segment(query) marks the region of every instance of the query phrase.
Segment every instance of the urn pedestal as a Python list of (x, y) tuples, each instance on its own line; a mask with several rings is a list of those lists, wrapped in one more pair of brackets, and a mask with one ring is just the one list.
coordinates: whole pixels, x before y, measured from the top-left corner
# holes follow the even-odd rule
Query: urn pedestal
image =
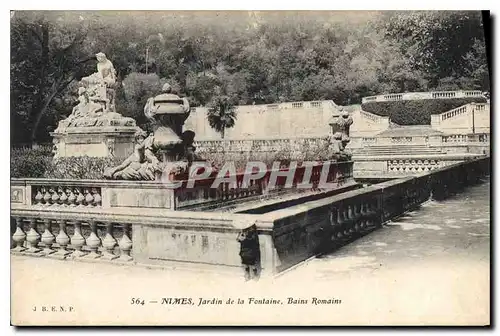
[(55, 153), (54, 158), (87, 156), (92, 157), (113, 157), (125, 159), (133, 153), (134, 149), (134, 137), (138, 127), (134, 126), (115, 126), (93, 127), (74, 127), (57, 130), (52, 133)]

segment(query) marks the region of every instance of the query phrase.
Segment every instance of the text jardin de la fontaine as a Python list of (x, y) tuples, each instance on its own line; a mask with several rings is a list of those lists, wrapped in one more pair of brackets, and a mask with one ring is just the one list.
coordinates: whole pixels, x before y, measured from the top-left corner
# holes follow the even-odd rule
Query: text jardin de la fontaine
[(230, 298), (226, 299), (214, 298), (200, 298), (196, 299), (190, 298), (170, 298), (162, 298), (158, 303), (165, 305), (194, 305), (198, 306), (211, 305), (238, 304), (263, 305), (281, 305), (285, 304), (290, 305), (318, 305), (341, 304), (343, 300), (334, 298), (319, 298), (315, 297), (309, 298), (299, 298), (287, 297), (286, 299), (264, 298), (256, 298), (252, 297), (244, 298)]

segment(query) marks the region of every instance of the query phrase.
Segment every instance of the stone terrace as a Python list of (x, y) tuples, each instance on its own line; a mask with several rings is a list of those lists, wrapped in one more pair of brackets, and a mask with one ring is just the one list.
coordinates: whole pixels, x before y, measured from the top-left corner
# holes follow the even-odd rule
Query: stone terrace
[[(32, 324), (71, 324), (71, 317), (62, 313), (33, 314), (22, 304), (28, 297), (34, 306), (53, 303), (73, 305), (84, 324), (167, 325), (193, 323), (207, 325), (228, 322), (228, 310), (221, 306), (208, 306), (192, 308), (167, 306), (151, 303), (139, 307), (129, 304), (132, 297), (154, 300), (174, 296), (192, 296), (198, 303), (198, 297), (286, 298), (292, 295), (309, 299), (313, 296), (328, 298), (333, 294), (343, 304), (326, 306), (293, 306), (285, 304), (278, 309), (268, 306), (251, 309), (235, 305), (231, 307), (232, 323), (286, 324), (303, 320), (303, 314), (307, 312), (307, 321), (317, 324), (340, 325), (352, 324), (367, 325), (394, 324), (468, 324), (483, 325), (489, 323), (490, 239), (490, 181), (471, 187), (463, 193), (441, 202), (430, 201), (417, 210), (386, 224), (380, 229), (348, 245), (274, 278), (264, 279), (258, 283), (244, 283), (239, 275), (176, 269), (156, 269), (133, 266), (122, 266), (92, 263), (82, 263), (16, 256), (12, 256), (12, 323), (17, 324), (29, 317)], [(315, 284), (309, 287), (300, 284)]]

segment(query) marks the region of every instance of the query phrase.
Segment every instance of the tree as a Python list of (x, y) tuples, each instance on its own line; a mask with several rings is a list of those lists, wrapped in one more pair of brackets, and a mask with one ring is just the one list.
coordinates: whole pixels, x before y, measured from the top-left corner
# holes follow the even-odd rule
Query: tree
[(448, 78), (444, 81), (450, 84), (450, 79), (455, 79), (457, 84), (467, 82), (464, 78), (474, 78), (471, 89), (489, 89), (489, 79), (485, 79), (488, 74), (483, 68), (487, 69), (484, 36), (484, 30), (480, 11), (429, 11), (417, 12), (393, 12), (385, 14), (386, 23), (385, 28), (386, 36), (395, 42), (408, 60), (412, 69), (422, 71), (425, 75), (431, 88), (437, 87), (441, 79)]
[(218, 95), (213, 96), (211, 100), (208, 105), (208, 111), (207, 116), (209, 124), (211, 127), (221, 134), (221, 137), (224, 138), (225, 134), (225, 130), (234, 126), (236, 118), (235, 102), (234, 99), (227, 95), (216, 94)]
[(29, 132), (29, 142), (34, 143), (39, 134), (40, 126), (57, 97), (61, 97), (70, 84), (77, 78), (82, 76), (90, 60), (94, 58), (85, 52), (84, 44), (87, 33), (87, 28), (83, 23), (60, 24), (55, 13), (46, 14), (34, 12), (18, 12), (12, 17), (11, 44), (11, 96), (13, 100), (11, 107), (22, 116), (21, 121), (25, 123)]

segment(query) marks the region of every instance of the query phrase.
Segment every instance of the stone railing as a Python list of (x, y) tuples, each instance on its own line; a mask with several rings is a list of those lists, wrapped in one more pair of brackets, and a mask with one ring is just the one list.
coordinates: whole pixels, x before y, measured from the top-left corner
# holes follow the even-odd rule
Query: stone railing
[(399, 144), (402, 143), (412, 143), (413, 141), (413, 137), (410, 137), (406, 136), (404, 137), (391, 137), (391, 143)]
[(479, 91), (436, 91), (434, 92), (413, 92), (405, 93), (389, 94), (373, 96), (366, 97), (362, 98), (362, 103), (375, 102), (397, 101), (406, 100), (438, 99), (461, 98), (478, 97), (485, 98), (483, 92)]
[[(220, 183), (217, 188), (211, 188), (216, 178), (197, 179), (192, 187), (186, 187), (187, 181), (179, 181), (182, 185), (176, 187), (172, 184), (159, 182), (94, 180), (36, 179), (11, 179), (11, 204), (21, 204), (41, 208), (53, 209), (58, 208), (140, 208), (155, 208), (176, 210), (185, 207), (204, 204), (217, 204), (227, 201), (232, 201), (257, 196), (264, 196), (282, 189), (286, 182), (286, 178), (282, 176), (277, 176), (276, 185), (272, 190), (268, 186), (272, 170), (268, 170), (262, 178), (255, 180), (251, 180), (250, 185), (243, 185), (245, 173), (236, 174), (236, 185), (232, 185), (228, 182)], [(352, 178), (352, 161), (329, 162), (327, 182), (338, 182), (340, 187), (347, 179)], [(318, 183), (324, 163), (318, 163), (312, 170), (310, 181), (314, 188)], [(305, 167), (297, 167), (293, 172), (294, 176), (292, 189), (296, 188), (297, 184), (301, 182), (304, 176)], [(283, 168), (279, 172), (286, 173), (289, 169)]]
[(433, 170), (415, 177), (401, 178), (344, 193), (312, 202), (271, 212), (263, 215), (259, 221), (261, 227), (273, 228), (275, 250), (273, 260), (269, 262), (279, 272), (299, 263), (315, 255), (330, 251), (348, 243), (370, 232), (379, 227), (385, 222), (416, 208), (421, 204), (432, 198), (441, 200), (452, 194), (460, 191), (466, 186), (479, 182), (482, 177), (489, 174), (490, 157), (477, 160), (459, 163), (454, 165)]
[(472, 105), (471, 104), (467, 104), (462, 106), (443, 113), (441, 114), (440, 115), (441, 120), (443, 121), (466, 113)]
[(377, 123), (380, 123), (384, 122), (388, 124), (388, 117), (381, 116), (368, 112), (361, 110), (360, 113), (361, 117), (365, 118)]
[(297, 138), (275, 139), (277, 138), (263, 139), (257, 139), (217, 140), (195, 141), (194, 145), (196, 148), (197, 153), (203, 156), (203, 153), (252, 152), (274, 152), (284, 150), (289, 150), (300, 151), (305, 146), (317, 147), (326, 145), (329, 141), (327, 136), (323, 136), (321, 137)]
[(464, 134), (454, 134), (452, 135), (446, 135), (442, 136), (442, 142), (448, 143), (450, 142), (457, 143), (455, 142), (465, 143), (471, 141), (471, 140), (474, 141), (474, 137), (470, 139), (468, 135)]
[(341, 246), (377, 228), (387, 221), (417, 207), (431, 197), (441, 199), (461, 190), (466, 186), (477, 182), (484, 176), (489, 174), (490, 158), (486, 157), (433, 170), (415, 177), (402, 178), (343, 193), (258, 214), (209, 212), (173, 211), (166, 209), (153, 209), (145, 207), (139, 210), (129, 208), (39, 207), (25, 204), (13, 203), (11, 211), (11, 253), (38, 257), (43, 256), (64, 259), (140, 264), (144, 265), (205, 267), (240, 271), (240, 246), (236, 239), (241, 230), (255, 223), (258, 236), (256, 252), (260, 255), (258, 269), (265, 275), (275, 274), (293, 266), (313, 256)]
[(425, 172), (439, 168), (443, 162), (438, 159), (396, 159), (392, 160), (387, 160), (387, 170), (388, 174), (399, 174), (406, 175), (417, 174)]
[(397, 146), (401, 145), (401, 149), (405, 145), (412, 147), (416, 150), (421, 149), (427, 149), (431, 148), (444, 150), (449, 149), (449, 144), (458, 144), (468, 146), (473, 146), (478, 144), (487, 145), (489, 142), (489, 133), (472, 133), (460, 134), (448, 134), (428, 136), (427, 135), (415, 136), (391, 137), (383, 137), (379, 136), (369, 137), (352, 137), (348, 147), (352, 149), (355, 155), (358, 151), (369, 152), (372, 147), (375, 149), (381, 146), (393, 146), (393, 150), (397, 153)]
[(455, 164), (461, 162), (473, 160), (487, 155), (483, 153), (464, 153), (442, 154), (435, 154), (431, 153), (427, 154), (410, 154), (389, 153), (385, 154), (354, 156), (354, 175), (355, 179), (379, 178), (396, 178), (402, 176), (412, 176)]
[[(310, 181), (303, 181), (306, 167), (302, 166), (292, 170), (285, 168), (278, 171), (282, 173), (290, 172), (294, 175), (290, 185), (286, 185), (288, 179), (284, 176), (277, 176), (276, 183), (273, 188), (269, 188), (269, 183), (271, 175), (279, 170), (268, 170), (264, 176), (254, 180), (250, 180), (245, 186), (245, 173), (236, 174), (235, 183), (227, 182), (223, 182), (216, 189), (209, 187), (213, 184), (215, 177), (197, 180), (193, 186), (187, 187), (185, 181), (182, 187), (175, 189), (174, 193), (175, 197), (175, 209), (186, 209), (196, 207), (202, 205), (206, 208), (221, 205), (238, 200), (247, 200), (253, 198), (263, 199), (283, 191), (288, 193), (296, 191), (300, 183), (310, 183), (312, 186), (312, 190), (316, 190), (320, 181), (321, 174), (323, 167), (323, 163), (319, 163), (312, 167)], [(353, 174), (352, 169), (353, 165), (352, 161), (346, 161), (342, 162), (335, 162), (329, 163), (328, 172), (325, 182), (332, 183), (336, 183), (338, 188), (340, 188), (353, 178)]]

